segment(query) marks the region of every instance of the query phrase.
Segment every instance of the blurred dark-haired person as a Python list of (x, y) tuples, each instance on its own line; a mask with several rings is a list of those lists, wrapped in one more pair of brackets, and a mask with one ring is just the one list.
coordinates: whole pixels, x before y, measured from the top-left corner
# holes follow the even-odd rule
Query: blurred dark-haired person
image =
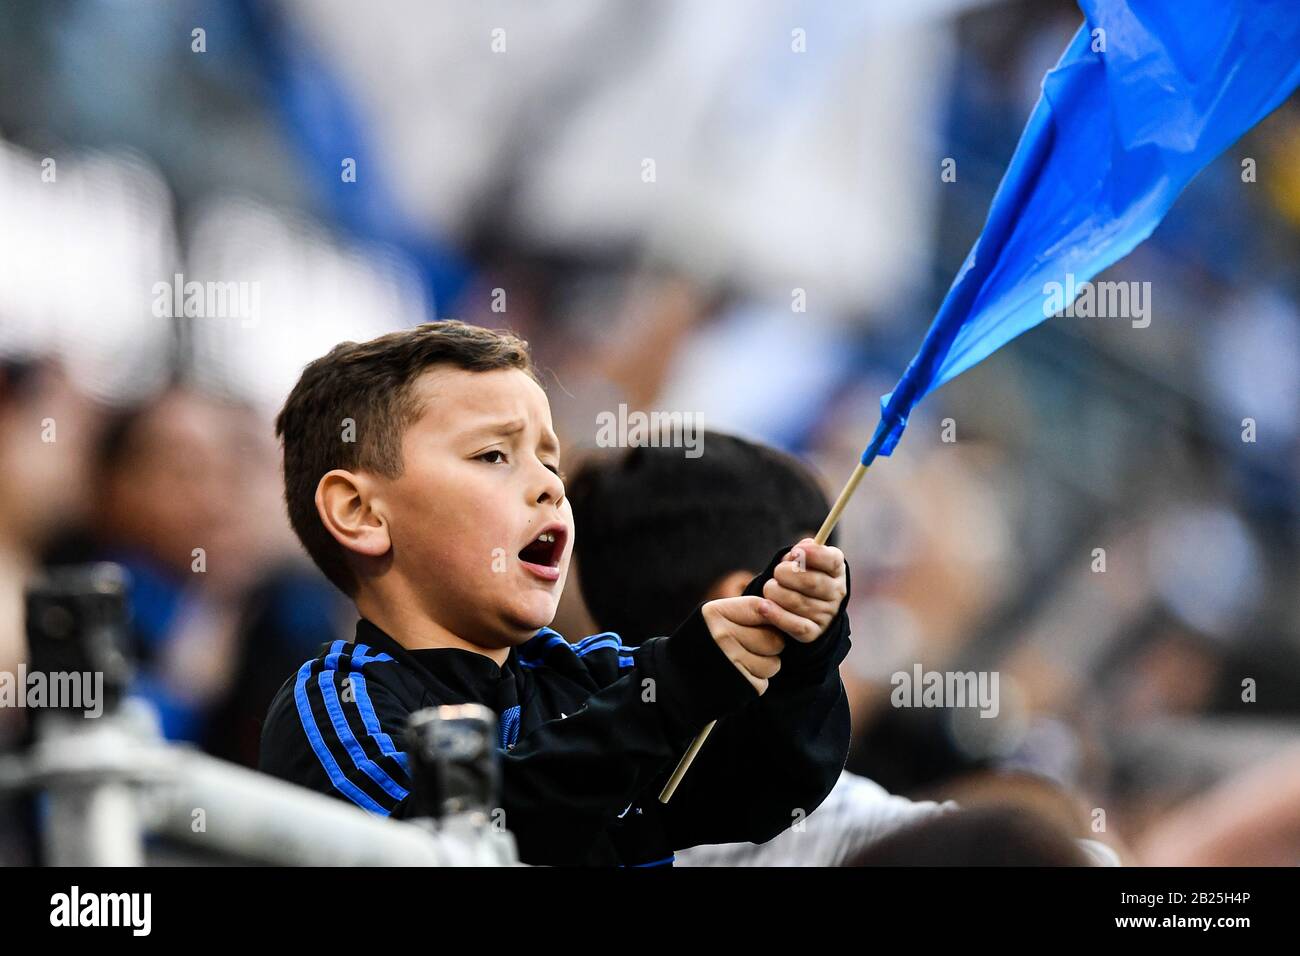
[[(570, 482), (569, 493), (582, 534), (577, 539), (575, 567), (586, 609), (597, 629), (619, 633), (634, 643), (670, 630), (674, 622), (705, 601), (742, 594), (756, 571), (765, 566), (774, 548), (814, 534), (828, 511), (828, 502), (813, 474), (797, 459), (776, 450), (723, 433), (705, 432), (699, 457), (687, 457), (681, 448), (642, 446), (611, 456), (588, 459)], [(792, 806), (793, 827), (765, 844), (741, 843), (699, 846), (678, 854), (679, 865), (834, 866), (898, 828), (942, 814), (955, 805), (913, 801), (891, 794), (869, 779), (842, 771), (832, 792), (813, 814)], [(783, 692), (778, 674), (768, 694)], [(704, 749), (726, 744), (710, 738)], [(762, 780), (763, 766), (755, 766), (755, 779)]]

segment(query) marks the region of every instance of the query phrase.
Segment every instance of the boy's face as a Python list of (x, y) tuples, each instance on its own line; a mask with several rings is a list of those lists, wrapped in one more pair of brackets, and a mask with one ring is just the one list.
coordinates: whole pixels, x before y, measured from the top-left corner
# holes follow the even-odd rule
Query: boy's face
[(553, 620), (566, 577), (574, 540), (572, 511), (559, 476), (559, 446), (545, 393), (527, 374), (513, 368), (478, 373), (447, 367), (429, 370), (415, 384), (415, 394), (425, 407), (422, 416), (406, 429), (403, 439), (404, 470), (399, 479), (378, 481), (376, 501), (388, 516), (392, 567), (412, 590), (424, 613), (460, 638), (485, 647), (498, 648), (522, 643)]

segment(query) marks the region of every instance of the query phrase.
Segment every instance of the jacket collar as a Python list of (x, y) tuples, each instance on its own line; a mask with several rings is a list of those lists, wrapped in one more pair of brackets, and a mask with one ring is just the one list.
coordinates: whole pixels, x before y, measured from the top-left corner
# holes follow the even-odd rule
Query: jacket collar
[(407, 648), (366, 618), (360, 618), (357, 623), (355, 643), (386, 653), (420, 673), (425, 681), (474, 699), (482, 699), (495, 693), (505, 679), (511, 677), (516, 666), (516, 653), (513, 648), (504, 668), (500, 667), (491, 658), (477, 652), (456, 648)]

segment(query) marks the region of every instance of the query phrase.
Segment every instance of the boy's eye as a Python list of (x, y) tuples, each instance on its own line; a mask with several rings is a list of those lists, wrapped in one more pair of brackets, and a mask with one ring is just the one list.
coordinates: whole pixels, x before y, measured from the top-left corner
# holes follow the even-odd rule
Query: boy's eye
[(505, 454), (499, 450), (493, 449), (476, 456), (477, 460), (482, 460), (490, 464), (502, 463), (506, 461)]
[(566, 480), (566, 477), (563, 471), (556, 465), (547, 464), (546, 467), (559, 478), (562, 482)]

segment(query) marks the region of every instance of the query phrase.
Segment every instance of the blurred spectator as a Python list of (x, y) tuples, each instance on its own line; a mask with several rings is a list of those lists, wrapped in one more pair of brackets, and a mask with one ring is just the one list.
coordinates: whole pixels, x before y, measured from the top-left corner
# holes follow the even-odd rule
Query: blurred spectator
[[(87, 466), (96, 416), (94, 407), (78, 394), (55, 363), (11, 360), (0, 362), (0, 671), (13, 672), (25, 658), (24, 589), (28, 580), (38, 572), (40, 554), (63, 523), (81, 513), (87, 499)], [(17, 730), (23, 712), (0, 708), (0, 744)]]
[(220, 742), (213, 750), (251, 765), (255, 763), (259, 723), (276, 689), (319, 645), (339, 636), (341, 602), (315, 572), (285, 566), (284, 537), (266, 532), (283, 524), (272, 483), (260, 480), (275, 458), (271, 441), (254, 442), (246, 409), (178, 385), (154, 399), (112, 415), (101, 436), (92, 479), (91, 514), (84, 528), (67, 533), (49, 552), (48, 562), (58, 564), (110, 559), (123, 565), (131, 575), (132, 653), (140, 669), (134, 690), (158, 707), (168, 739)]
[[(573, 570), (597, 629), (613, 631), (633, 645), (670, 632), (704, 600), (738, 597), (780, 550), (814, 534), (830, 506), (811, 472), (796, 458), (715, 430), (697, 434), (701, 455), (692, 458), (666, 440), (661, 447), (639, 447), (613, 455), (589, 458), (568, 484), (576, 531)], [(844, 771), (821, 805), (792, 820), (792, 827), (760, 847), (742, 843), (688, 848), (677, 853), (679, 865), (832, 866), (902, 826), (946, 812), (954, 806), (895, 797), (871, 780)]]

